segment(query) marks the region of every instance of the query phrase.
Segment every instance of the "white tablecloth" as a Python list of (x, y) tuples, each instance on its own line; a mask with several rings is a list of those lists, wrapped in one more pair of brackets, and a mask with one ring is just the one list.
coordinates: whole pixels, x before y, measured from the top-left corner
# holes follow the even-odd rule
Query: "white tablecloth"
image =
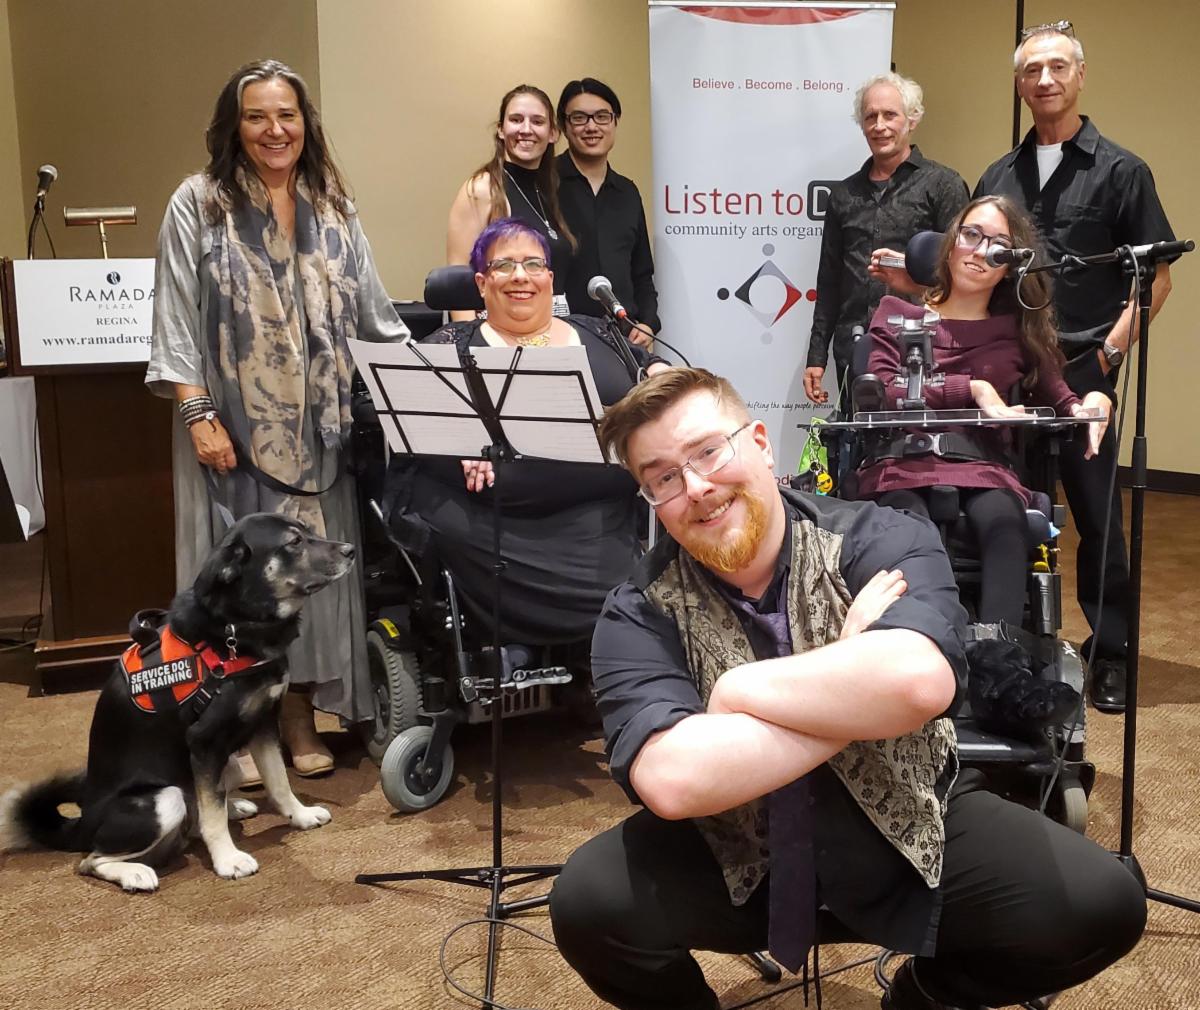
[(0, 461), (12, 493), (26, 538), (42, 529), (46, 523), (42, 497), (39, 490), (41, 478), (40, 458), (36, 441), (36, 404), (33, 377), (0, 377)]

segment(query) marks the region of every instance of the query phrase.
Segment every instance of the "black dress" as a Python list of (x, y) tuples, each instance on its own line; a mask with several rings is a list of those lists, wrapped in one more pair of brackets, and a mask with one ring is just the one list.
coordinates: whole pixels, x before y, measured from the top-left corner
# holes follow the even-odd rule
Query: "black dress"
[[(551, 249), (551, 268), (554, 274), (553, 294), (558, 295), (564, 294), (573, 253), (570, 243), (559, 229), (554, 227), (553, 222), (547, 223), (546, 195), (537, 184), (537, 171), (506, 162), (504, 168), (504, 185), (511, 216), (530, 226), (546, 237)], [(556, 237), (550, 235), (550, 228), (554, 228)], [(553, 157), (549, 152), (545, 157)]]
[[(627, 578), (641, 552), (638, 532), (639, 500), (633, 478), (619, 466), (531, 460), (508, 465), (495, 488), (467, 492), (461, 464), (457, 460), (425, 459), (416, 462), (393, 457), (387, 498), (393, 529), (398, 511), (414, 545), (420, 540), (410, 532), (417, 527), (455, 580), (460, 599), (476, 626), (491, 634), (493, 602), (493, 495), (500, 493), (501, 551), (506, 564), (501, 605), (501, 632), (505, 642), (535, 645), (589, 639), (607, 593)], [(611, 406), (634, 384), (598, 319), (571, 316), (567, 320), (580, 336), (602, 404)], [(450, 324), (426, 338), (422, 343), (457, 343), (462, 346), (486, 346), (479, 320)], [(643, 366), (650, 359), (636, 346), (633, 354)]]

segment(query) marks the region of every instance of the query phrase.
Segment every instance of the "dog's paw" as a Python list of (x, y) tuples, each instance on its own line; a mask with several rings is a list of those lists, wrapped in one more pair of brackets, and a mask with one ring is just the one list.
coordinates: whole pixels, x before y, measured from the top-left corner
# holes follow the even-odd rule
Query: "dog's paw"
[(231, 797), (228, 802), (229, 819), (232, 821), (238, 821), (255, 816), (258, 812), (258, 806), (251, 800), (241, 797)]
[(150, 867), (143, 864), (129, 863), (123, 865), (116, 881), (126, 892), (152, 892), (157, 890), (159, 886), (159, 879), (157, 873)]
[(213, 863), (214, 869), (218, 876), (227, 879), (236, 879), (257, 873), (259, 867), (257, 861), (249, 854), (235, 849), (220, 858), (214, 857)]
[(290, 817), (290, 823), (295, 827), (302, 830), (307, 830), (325, 825), (331, 821), (331, 815), (326, 808), (316, 805), (304, 807), (299, 807)]

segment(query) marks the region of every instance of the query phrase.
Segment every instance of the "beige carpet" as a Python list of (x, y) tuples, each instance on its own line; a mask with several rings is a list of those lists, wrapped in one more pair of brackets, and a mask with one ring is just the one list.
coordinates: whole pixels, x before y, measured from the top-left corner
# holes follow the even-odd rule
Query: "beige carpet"
[[(274, 814), (264, 814), (232, 830), (262, 866), (259, 875), (231, 883), (214, 877), (200, 853), (191, 852), (154, 895), (127, 896), (110, 885), (76, 876), (70, 854), (23, 853), (0, 857), (0, 1008), (86, 1008), (93, 1010), (212, 1008), (436, 1008), (474, 1005), (445, 986), (438, 965), (439, 946), (456, 924), (479, 916), (487, 903), (485, 891), (427, 881), (383, 890), (353, 884), (354, 873), (490, 863), (488, 748), (486, 730), (473, 729), (456, 736), (457, 780), (445, 801), (421, 816), (397, 816), (380, 793), (377, 772), (346, 733), (329, 732), (339, 765), (332, 778), (297, 783), (301, 796), (330, 806), (333, 824), (309, 833), (293, 832)], [(1195, 828), (1200, 810), (1200, 679), (1195, 616), (1200, 609), (1200, 500), (1151, 494), (1147, 522), (1147, 564), (1135, 847), (1153, 887), (1200, 897), (1200, 853)], [(505, 857), (508, 862), (560, 862), (578, 843), (628, 814), (628, 805), (606, 774), (600, 740), (552, 715), (506, 722)], [(1055, 1004), (1065, 1010), (1190, 1010), (1200, 1006), (1200, 917), (1152, 903), (1148, 932), (1129, 958)], [(42, 698), (27, 697), (28, 656), (0, 653), (0, 787), (83, 762), (94, 693)], [(496, 997), (508, 1005), (553, 1010), (600, 1006), (551, 948), (516, 932), (505, 932)], [(1090, 755), (1099, 768), (1089, 833), (1107, 847), (1118, 843), (1121, 719), (1095, 716), (1090, 723)], [(743, 959), (713, 956), (703, 959), (726, 1007), (766, 991)], [(829, 1010), (865, 1010), (879, 1006), (869, 967), (832, 978), (824, 988)], [(446, 960), (464, 986), (479, 988), (486, 931), (472, 926), (450, 941)], [(829, 969), (870, 952), (859, 948), (828, 948), (821, 963)], [(1067, 589), (1068, 635), (1078, 641), (1085, 631)], [(774, 1010), (803, 1007), (799, 991), (763, 1003)], [(550, 931), (544, 909), (518, 920), (543, 934)]]

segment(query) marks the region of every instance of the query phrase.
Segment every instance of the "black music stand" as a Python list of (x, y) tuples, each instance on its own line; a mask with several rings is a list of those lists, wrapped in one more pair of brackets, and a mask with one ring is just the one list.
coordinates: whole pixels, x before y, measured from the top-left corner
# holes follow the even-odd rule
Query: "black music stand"
[[(458, 352), (458, 366), (434, 365), (417, 345), (368, 345), (352, 342), (359, 368), (374, 396), (378, 415), (391, 419), (389, 440), (394, 450), (417, 456), (443, 455), (456, 459), (481, 458), (494, 466), (493, 511), (494, 592), (491, 676), (472, 685), (482, 703), (491, 707), (492, 833), (491, 865), (388, 873), (357, 874), (354, 882), (375, 885), (398, 881), (430, 879), (486, 889), (490, 892), (487, 914), (489, 923), (483, 1007), (493, 1004), (498, 930), (502, 920), (515, 913), (547, 904), (548, 895), (504, 903), (500, 898), (507, 888), (551, 878), (561, 870), (561, 864), (504, 865), (502, 847), (502, 697), (504, 690), (532, 686), (535, 681), (508, 682), (500, 629), (502, 572), (500, 490), (504, 469), (525, 459), (557, 457), (524, 455), (515, 449), (505, 429), (505, 423), (544, 422), (585, 428), (595, 449), (595, 462), (607, 462), (595, 436), (601, 413), (589, 371), (530, 367), (523, 348), (514, 348), (508, 369), (481, 368), (470, 349)], [(490, 442), (479, 449), (478, 441), (436, 453), (422, 452), (419, 429), (434, 423), (472, 426), (477, 419)], [(511, 406), (508, 399), (517, 382), (550, 382), (555, 379), (558, 413), (533, 416)], [(443, 409), (433, 409), (428, 402), (409, 408), (393, 405), (387, 373), (407, 373), (407, 379), (427, 384), (429, 392), (447, 402)], [(425, 757), (426, 771), (435, 778), (440, 771), (440, 754), (444, 743), (435, 732)], [(564, 417), (561, 412), (568, 406), (575, 408)], [(408, 429), (399, 419), (408, 418)], [(397, 357), (392, 363), (380, 358)]]

